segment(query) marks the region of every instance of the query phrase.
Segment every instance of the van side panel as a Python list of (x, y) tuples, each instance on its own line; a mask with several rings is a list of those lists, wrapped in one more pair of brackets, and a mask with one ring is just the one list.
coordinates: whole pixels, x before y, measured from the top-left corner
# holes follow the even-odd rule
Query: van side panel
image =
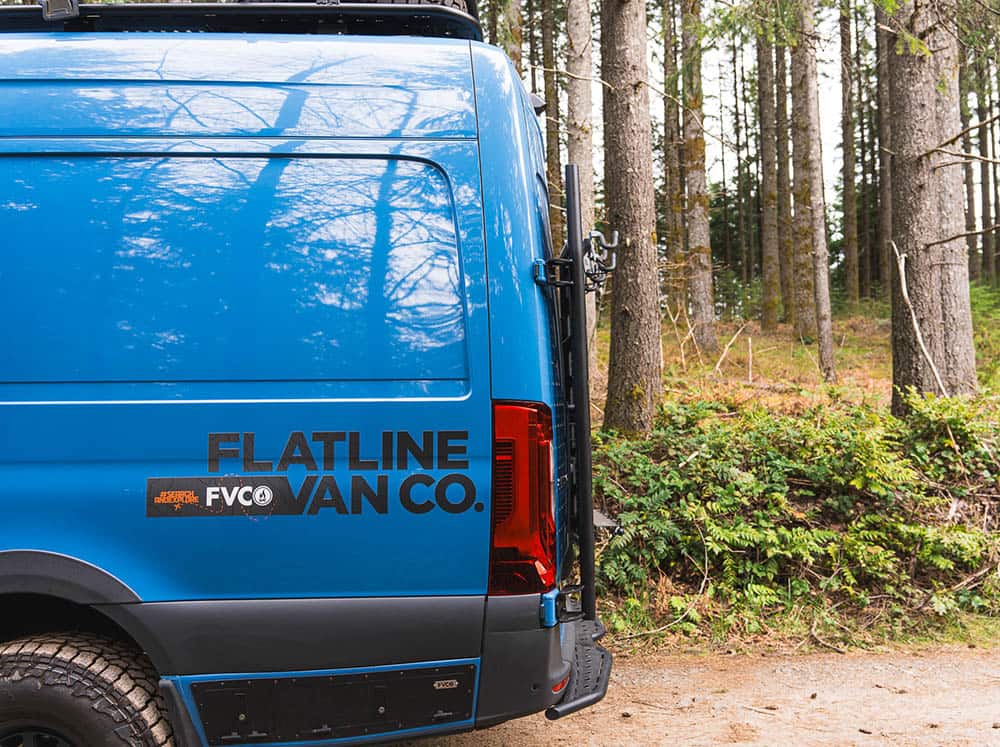
[(457, 40), (280, 37), (276, 35), (30, 33), (4, 35), (0, 68), (0, 177), (9, 187), (0, 206), (3, 233), (0, 305), (7, 323), (7, 357), (0, 373), (0, 475), (5, 482), (0, 548), (59, 552), (106, 571), (146, 601), (258, 598), (484, 595), (489, 551), (491, 443), (489, 343), (477, 132), (468, 42)]
[(489, 286), (493, 398), (538, 401), (554, 406), (554, 377), (553, 358), (544, 292), (533, 280), (533, 261), (544, 256), (543, 227), (539, 220), (536, 170), (529, 149), (530, 139), (538, 137), (537, 128), (532, 132), (521, 115), (523, 87), (510, 62), (496, 47), (472, 42), (482, 171), (486, 245), (491, 271)]

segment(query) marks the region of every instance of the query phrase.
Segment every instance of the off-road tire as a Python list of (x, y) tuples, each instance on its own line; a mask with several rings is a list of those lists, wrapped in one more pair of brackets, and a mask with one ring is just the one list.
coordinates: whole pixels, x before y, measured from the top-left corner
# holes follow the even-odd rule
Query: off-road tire
[(0, 738), (23, 729), (38, 728), (54, 731), (78, 747), (175, 747), (165, 705), (157, 690), (158, 678), (148, 658), (139, 650), (128, 644), (85, 633), (35, 635), (0, 644)]

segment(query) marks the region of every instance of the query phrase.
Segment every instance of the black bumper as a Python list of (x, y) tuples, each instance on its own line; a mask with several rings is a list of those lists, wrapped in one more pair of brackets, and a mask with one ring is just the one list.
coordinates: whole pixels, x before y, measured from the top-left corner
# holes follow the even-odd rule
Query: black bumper
[[(403, 600), (295, 600), (248, 603), (219, 602), (128, 605), (130, 621), (141, 620), (146, 629), (165, 634), (154, 637), (161, 650), (153, 657), (174, 666), (160, 670), (173, 674), (224, 672), (274, 672), (404, 664), (414, 660), (480, 659), (478, 697), (473, 721), (476, 728), (488, 727), (513, 718), (544, 711), (552, 720), (597, 703), (607, 691), (612, 656), (596, 642), (604, 632), (599, 623), (580, 621), (549, 627), (540, 625), (540, 595), (504, 597)], [(256, 703), (252, 713), (291, 712), (275, 700), (290, 686), (304, 687), (314, 680), (331, 680), (325, 686), (342, 685), (334, 675), (284, 678), (233, 678), (230, 674), (211, 684), (212, 693), (197, 693), (201, 718), (209, 718), (211, 731), (240, 732), (243, 723), (222, 727), (218, 723), (247, 708), (236, 708), (236, 700)], [(180, 746), (198, 745), (193, 714), (188, 714), (175, 686), (167, 679), (160, 682)], [(300, 713), (291, 720), (269, 716), (253, 729), (271, 734), (305, 730), (314, 719), (301, 708), (292, 708)], [(412, 724), (374, 723), (374, 717), (364, 722), (366, 736), (391, 740), (393, 732)], [(444, 708), (468, 729), (470, 710)], [(400, 721), (395, 705), (411, 699), (393, 694), (387, 716)], [(361, 736), (343, 716), (341, 739)], [(427, 706), (435, 717), (421, 727), (435, 722), (443, 707), (435, 701)], [(225, 632), (241, 631), (238, 644), (219, 635)], [(290, 612), (283, 625), (274, 624), (277, 612)], [(266, 686), (273, 686), (275, 693), (257, 692)], [(292, 635), (304, 631), (317, 632), (315, 636)], [(468, 707), (472, 706), (472, 687), (468, 688)], [(360, 688), (366, 692), (374, 686), (368, 681)], [(445, 680), (458, 682), (461, 678), (449, 675)]]
[(544, 711), (551, 720), (572, 713), (599, 702), (606, 694), (612, 663), (612, 654), (596, 643), (605, 631), (600, 623), (577, 621), (549, 628), (539, 628), (538, 596), (532, 597), (492, 597), (488, 599), (476, 726), (484, 728), (513, 718)]

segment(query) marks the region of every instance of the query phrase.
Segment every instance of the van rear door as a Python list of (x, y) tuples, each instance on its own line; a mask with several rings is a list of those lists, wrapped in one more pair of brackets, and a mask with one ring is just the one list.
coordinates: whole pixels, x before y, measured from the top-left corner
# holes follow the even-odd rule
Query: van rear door
[[(0, 372), (4, 491), (0, 546), (57, 550), (117, 575), (142, 601), (485, 595), (489, 562), (491, 422), (485, 263), (477, 149), (467, 42), (443, 40), (340, 41), (142, 36), (58, 39), (45, 46), (36, 33), (19, 57), (16, 36), (0, 56), (0, 112), (29, 97), (46, 104), (0, 120), (2, 267), (0, 274), (0, 315), (5, 321), (5, 363)], [(54, 83), (36, 72), (56, 69), (66, 77)]]

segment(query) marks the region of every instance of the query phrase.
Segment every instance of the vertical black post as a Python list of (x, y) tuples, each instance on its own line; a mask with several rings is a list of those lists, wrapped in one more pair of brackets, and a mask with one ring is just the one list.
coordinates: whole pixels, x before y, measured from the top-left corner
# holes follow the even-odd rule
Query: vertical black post
[(586, 620), (596, 620), (595, 564), (595, 544), (593, 520), (591, 432), (589, 392), (589, 365), (586, 308), (586, 279), (584, 269), (584, 248), (579, 197), (579, 177), (577, 165), (570, 164), (565, 166), (565, 190), (567, 214), (567, 251), (572, 273), (570, 320), (572, 400), (575, 443), (574, 466), (578, 518), (579, 556), (582, 596), (582, 610)]

